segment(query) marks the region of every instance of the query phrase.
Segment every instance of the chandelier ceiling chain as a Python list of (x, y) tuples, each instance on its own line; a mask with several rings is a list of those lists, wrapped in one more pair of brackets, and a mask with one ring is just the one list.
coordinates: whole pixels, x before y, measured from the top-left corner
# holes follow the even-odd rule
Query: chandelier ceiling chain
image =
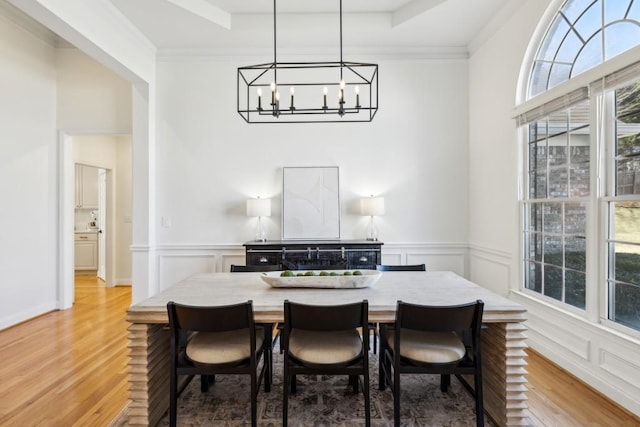
[[(238, 68), (237, 81), (237, 94), (238, 112), (247, 123), (295, 123), (342, 122), (365, 122), (373, 120), (378, 108), (378, 65), (359, 62), (344, 62), (343, 57), (343, 17), (342, 0), (339, 3), (339, 22), (340, 58), (339, 62), (277, 62), (277, 15), (276, 0), (274, 0), (273, 27), (274, 50), (272, 63), (252, 65)], [(290, 95), (289, 107), (281, 108), (280, 90), (289, 87)], [(262, 105), (263, 88), (271, 91), (270, 108), (264, 109)], [(337, 101), (335, 105), (326, 99), (330, 88), (337, 88)], [(347, 87), (353, 88), (353, 95), (349, 95), (345, 92)], [(335, 74), (335, 68), (339, 68), (339, 73)], [(321, 94), (321, 103), (317, 100)]]

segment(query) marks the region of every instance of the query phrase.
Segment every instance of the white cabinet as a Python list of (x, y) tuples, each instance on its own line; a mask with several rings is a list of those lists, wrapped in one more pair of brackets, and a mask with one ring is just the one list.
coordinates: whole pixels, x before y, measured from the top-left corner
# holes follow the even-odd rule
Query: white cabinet
[(93, 209), (98, 209), (99, 204), (98, 189), (98, 168), (77, 164), (75, 166), (75, 188), (76, 208)]
[(98, 264), (98, 244), (97, 233), (75, 233), (75, 270), (97, 270)]

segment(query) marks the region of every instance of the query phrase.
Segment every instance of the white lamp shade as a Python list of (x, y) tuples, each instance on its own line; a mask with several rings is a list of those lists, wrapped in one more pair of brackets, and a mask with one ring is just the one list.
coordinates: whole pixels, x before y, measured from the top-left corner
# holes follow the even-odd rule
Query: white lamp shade
[(265, 199), (257, 198), (255, 199), (248, 199), (246, 202), (246, 215), (250, 217), (267, 217), (271, 215), (271, 199)]
[(360, 200), (361, 210), (361, 214), (365, 216), (380, 216), (385, 214), (385, 206), (383, 197), (371, 197), (367, 198), (363, 198)]

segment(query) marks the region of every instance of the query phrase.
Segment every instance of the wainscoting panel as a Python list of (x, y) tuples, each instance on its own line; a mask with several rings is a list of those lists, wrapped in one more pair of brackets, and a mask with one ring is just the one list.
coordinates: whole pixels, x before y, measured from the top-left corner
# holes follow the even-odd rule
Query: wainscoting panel
[(468, 253), (467, 246), (462, 244), (441, 244), (425, 243), (421, 244), (413, 243), (385, 243), (382, 248), (382, 263), (392, 265), (420, 264), (424, 263), (427, 269), (432, 271), (441, 270), (453, 271), (463, 277), (467, 277), (467, 257)]
[(556, 351), (561, 348), (566, 353), (570, 353), (568, 357), (573, 357), (577, 356), (582, 359), (588, 361), (590, 358), (590, 348), (591, 340), (575, 333), (575, 330), (566, 327), (571, 326), (564, 323), (555, 322), (553, 318), (543, 318), (529, 311), (527, 316), (528, 318), (526, 324), (529, 329), (528, 334), (529, 338), (534, 340), (539, 343), (545, 343), (545, 345), (556, 349)]
[(475, 245), (471, 245), (469, 253), (469, 276), (472, 281), (492, 291), (504, 296), (508, 295), (511, 282), (514, 278), (511, 274), (511, 268), (512, 258), (510, 253), (482, 247)]
[[(157, 257), (159, 290), (162, 290), (196, 273), (221, 272), (228, 272), (232, 264), (245, 265), (245, 249), (241, 244), (235, 245), (204, 245), (187, 244), (183, 245), (166, 245), (158, 247), (155, 252)], [(462, 276), (467, 278), (467, 249), (465, 245), (457, 244), (401, 243), (389, 244), (385, 243), (382, 248), (382, 263), (394, 265), (425, 263), (428, 270), (448, 270), (453, 271)]]
[(196, 273), (211, 273), (216, 271), (216, 254), (159, 254), (158, 265), (159, 272), (158, 276), (159, 280), (160, 290), (164, 290)]
[(640, 416), (640, 365), (637, 358), (640, 353), (640, 345), (636, 339), (612, 330), (604, 325), (591, 322), (575, 313), (566, 311), (545, 302), (536, 299), (525, 292), (513, 291), (508, 298), (524, 305), (527, 309), (528, 342), (529, 346), (635, 414)]
[(231, 265), (245, 265), (246, 259), (244, 253), (242, 254), (222, 254), (219, 256), (220, 260), (220, 270), (218, 271), (225, 272), (229, 272), (231, 268)]
[(636, 360), (634, 361), (623, 357), (623, 355), (613, 353), (607, 349), (601, 348), (599, 352), (599, 364), (601, 368), (624, 381), (637, 388), (640, 383), (640, 365), (637, 364), (637, 355), (633, 356)]

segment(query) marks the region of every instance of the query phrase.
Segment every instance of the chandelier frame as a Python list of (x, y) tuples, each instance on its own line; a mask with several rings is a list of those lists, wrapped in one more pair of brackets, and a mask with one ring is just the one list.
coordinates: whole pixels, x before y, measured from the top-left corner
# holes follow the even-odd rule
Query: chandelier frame
[[(246, 66), (237, 68), (237, 111), (247, 123), (326, 123), (371, 122), (378, 111), (378, 64), (344, 61), (342, 54), (342, 0), (340, 0), (340, 61), (302, 62), (277, 62), (277, 51), (276, 0), (274, 0), (274, 62)], [(290, 101), (287, 106), (280, 102), (280, 88), (290, 88)], [(337, 89), (338, 98), (336, 102), (326, 100), (330, 88)], [(303, 90), (303, 103), (294, 101), (294, 89)], [(353, 88), (355, 100), (348, 100), (347, 89)], [(270, 99), (263, 99), (263, 90), (268, 93), (269, 89), (271, 93)], [(307, 77), (301, 81), (301, 74)]]

